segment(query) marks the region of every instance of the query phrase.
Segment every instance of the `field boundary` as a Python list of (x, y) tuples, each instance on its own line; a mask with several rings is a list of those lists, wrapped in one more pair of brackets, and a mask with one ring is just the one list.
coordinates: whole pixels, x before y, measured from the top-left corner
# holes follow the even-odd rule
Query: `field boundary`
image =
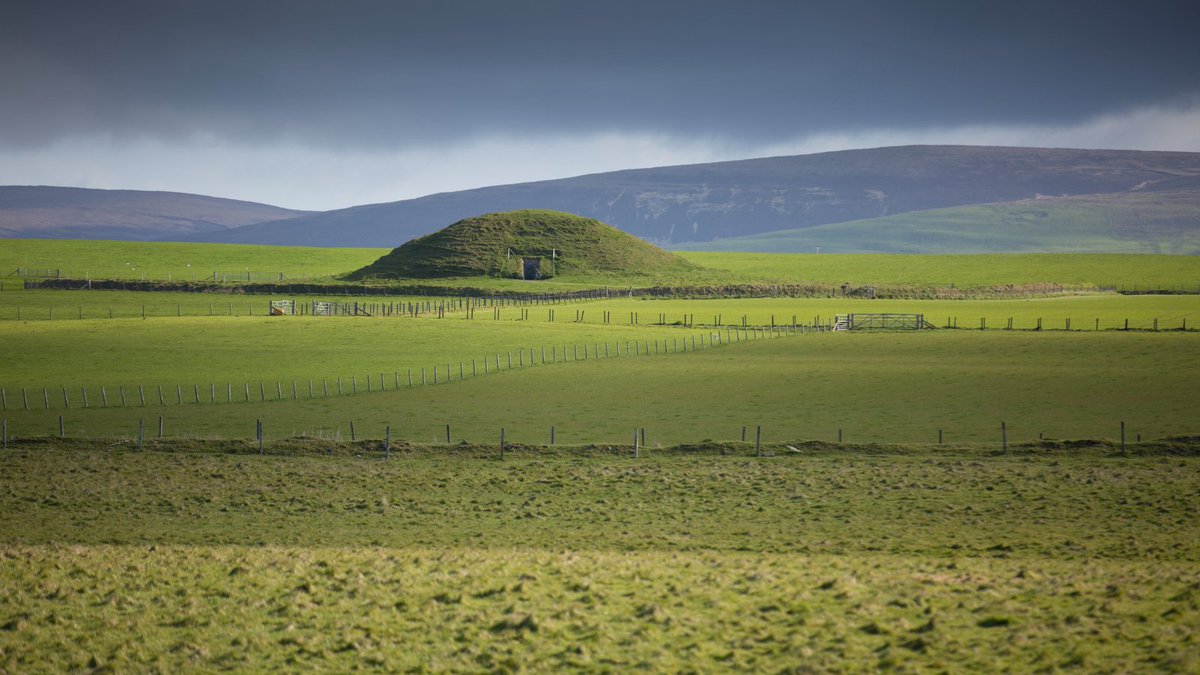
[(1126, 443), (1123, 451), (1121, 441), (1104, 438), (1060, 439), (1011, 443), (1005, 449), (995, 443), (957, 444), (928, 444), (846, 443), (818, 440), (755, 442), (704, 440), (654, 448), (627, 443), (540, 444), (504, 441), (502, 457), (498, 429), (496, 443), (460, 442), (433, 444), (394, 439), (370, 438), (351, 440), (301, 436), (264, 440), (261, 446), (255, 438), (145, 438), (139, 448), (138, 439), (118, 436), (75, 437), (36, 436), (8, 437), (6, 451), (109, 451), (284, 456), (323, 456), (386, 459), (454, 456), (465, 459), (538, 459), (558, 457), (671, 457), (705, 455), (770, 458), (775, 457), (913, 455), (933, 454), (959, 457), (1048, 456), (1089, 454), (1115, 458), (1145, 456), (1200, 456), (1200, 434), (1171, 436)]
[(162, 384), (118, 384), (111, 391), (107, 385), (88, 386), (62, 384), (55, 386), (0, 387), (0, 411), (60, 410), (169, 408), (184, 405), (227, 405), (335, 398), (365, 394), (412, 390), (421, 387), (451, 384), (507, 372), (591, 361), (624, 361), (630, 358), (665, 357), (737, 346), (741, 344), (828, 331), (824, 326), (780, 325), (744, 327), (695, 328), (686, 335), (667, 338), (633, 338), (608, 342), (542, 344), (444, 361), (425, 366), (384, 369), (370, 372), (360, 381), (357, 374), (320, 378), (295, 378), (270, 382), (274, 387), (265, 387), (270, 380), (247, 380), (218, 382)]
[(657, 286), (619, 288), (607, 286), (569, 291), (528, 292), (523, 290), (424, 284), (362, 285), (343, 283), (228, 283), (197, 281), (151, 281), (96, 279), (51, 278), (23, 280), (23, 289), (99, 290), (214, 293), (260, 295), (399, 296), (528, 299), (536, 299), (542, 302), (633, 297), (691, 299), (788, 297), (803, 298), (846, 298), (928, 300), (970, 299), (1009, 299), (1104, 294), (1149, 295), (1198, 295), (1200, 289), (1138, 287), (1127, 289), (1113, 285), (1048, 283), (997, 285), (974, 288), (935, 286), (867, 285), (807, 283)]

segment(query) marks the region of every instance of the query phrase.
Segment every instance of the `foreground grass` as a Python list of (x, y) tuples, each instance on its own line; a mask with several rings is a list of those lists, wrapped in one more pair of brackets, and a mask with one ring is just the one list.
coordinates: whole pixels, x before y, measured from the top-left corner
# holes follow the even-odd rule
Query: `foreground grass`
[(568, 454), (528, 451), (504, 461), (446, 450), (398, 452), (386, 461), (378, 451), (362, 457), (130, 451), (128, 445), (97, 444), (92, 451), (41, 446), (12, 449), (0, 457), (1, 542), (28, 545), (235, 545), (313, 547), (405, 547), (506, 549), (515, 546), (551, 550), (645, 551), (672, 550), (848, 555), (872, 553), (942, 557), (999, 555), (1084, 561), (1095, 559), (1195, 560), (1200, 557), (1200, 459), (1175, 456), (1118, 456), (1109, 449), (1004, 455), (976, 450), (921, 450), (884, 454), (820, 448), (758, 459), (750, 455), (682, 454), (580, 452)]
[(0, 585), (6, 600), (0, 615), (0, 666), (9, 671), (356, 668), (436, 670), (599, 669), (713, 670), (856, 669), (1190, 671), (1200, 666), (1200, 580), (1197, 576), (1200, 467), (1191, 457), (1116, 457), (1090, 452), (1013, 456), (927, 452), (872, 456), (822, 452), (759, 459), (713, 455), (660, 457), (564, 456), (496, 461), (424, 453), (386, 461), (345, 457), (285, 457), (40, 448), (0, 454)]
[(937, 560), (890, 556), (847, 557), (694, 553), (621, 553), (444, 549), (297, 549), (218, 547), (1, 547), (6, 604), (0, 665), (13, 672), (148, 669), (350, 670), (364, 667), (392, 671), (570, 670), (813, 670), (902, 669), (980, 671), (1017, 670), (1194, 671), (1200, 664), (1194, 637), (1200, 629), (1193, 565), (1110, 561), (1092, 564), (998, 559)]
[[(304, 379), (294, 401), (290, 385), (266, 381), (267, 402), (258, 402), (258, 379), (253, 380), (251, 403), (224, 403), (227, 379), (217, 380), (218, 403), (206, 403), (210, 382), (197, 383), (203, 403), (159, 406), (153, 397), (146, 407), (96, 407), (96, 390), (91, 393), (92, 407), (82, 411), (72, 389), (73, 409), (64, 412), (59, 398), (51, 397), (51, 409), (42, 409), (41, 390), (33, 390), (31, 411), (16, 410), (15, 395), (10, 395), (7, 417), (10, 436), (57, 435), (60, 414), (68, 437), (131, 436), (142, 418), (150, 431), (162, 414), (168, 436), (253, 437), (256, 419), (264, 420), (268, 439), (302, 435), (349, 438), (353, 422), (359, 438), (382, 438), (389, 425), (394, 439), (428, 442), (445, 441), (445, 424), (452, 424), (454, 441), (494, 442), (504, 428), (511, 442), (545, 443), (554, 424), (559, 443), (629, 443), (634, 428), (645, 428), (649, 446), (738, 438), (746, 426), (750, 442), (761, 425), (766, 441), (836, 440), (840, 428), (848, 442), (935, 443), (942, 429), (946, 443), (1000, 443), (1000, 422), (1006, 422), (1009, 442), (1050, 438), (1119, 437), (1119, 422), (1126, 422), (1129, 440), (1193, 433), (1200, 429), (1200, 384), (1194, 364), (1200, 363), (1200, 342), (1193, 333), (930, 331), (925, 334), (823, 334), (750, 341), (689, 353), (599, 359), (493, 373), (487, 377), (469, 378), (446, 385), (393, 389), (355, 396), (308, 397)], [(231, 384), (239, 396), (246, 381), (240, 378)]]

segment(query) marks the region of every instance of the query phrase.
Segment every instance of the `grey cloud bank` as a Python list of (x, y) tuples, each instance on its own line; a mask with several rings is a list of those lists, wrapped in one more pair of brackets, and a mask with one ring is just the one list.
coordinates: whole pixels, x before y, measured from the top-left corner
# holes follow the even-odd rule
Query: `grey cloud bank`
[(562, 2), (215, 2), (7, 3), (0, 11), (0, 149), (0, 181), (183, 190), (273, 202), (296, 208), (328, 208), (480, 185), (631, 167), (849, 147), (900, 141), (1078, 145), (1096, 140), (1113, 147), (1195, 150), (1195, 132), (1171, 127), (1170, 120), (1195, 120), (1200, 42), (1191, 35), (1200, 13), (1193, 3), (1055, 2), (582, 3)]

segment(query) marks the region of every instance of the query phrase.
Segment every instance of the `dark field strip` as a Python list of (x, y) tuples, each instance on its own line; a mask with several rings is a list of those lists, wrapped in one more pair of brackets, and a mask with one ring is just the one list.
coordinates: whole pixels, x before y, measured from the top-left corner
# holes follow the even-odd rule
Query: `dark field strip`
[(11, 450), (0, 458), (0, 541), (27, 544), (168, 544), (191, 545), (511, 547), (516, 542), (535, 548), (584, 550), (702, 550), (821, 554), (882, 553), (908, 555), (1200, 560), (1200, 458), (1184, 456), (1118, 456), (1109, 449), (1004, 455), (975, 451), (870, 454), (852, 451), (814, 451), (767, 456), (647, 453), (635, 461), (629, 452), (499, 459), (436, 454), (311, 457), (120, 451), (98, 447), (93, 450)]

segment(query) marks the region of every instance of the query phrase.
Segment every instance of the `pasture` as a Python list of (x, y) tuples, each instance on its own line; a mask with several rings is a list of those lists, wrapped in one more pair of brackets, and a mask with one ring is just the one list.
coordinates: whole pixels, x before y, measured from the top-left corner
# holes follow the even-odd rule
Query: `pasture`
[[(1198, 290), (1200, 257), (1135, 254), (1014, 254), (938, 255), (894, 254), (788, 254), (679, 251), (679, 255), (704, 269), (658, 275), (620, 277), (600, 274), (557, 278), (534, 284), (532, 288), (561, 290), (607, 286), (618, 288), (655, 285), (797, 283), (937, 287), (977, 288), (1008, 285), (1056, 284), (1079, 287), (1111, 286), (1121, 290)], [(58, 269), (69, 278), (201, 281), (218, 272), (229, 284), (246, 281), (238, 275), (249, 274), (254, 282), (286, 280), (330, 281), (376, 260), (390, 249), (331, 249), (221, 244), (74, 241), (70, 240), (6, 240), (0, 250), (0, 274), (6, 289), (14, 286), (16, 268)], [(441, 279), (424, 282), (453, 287), (479, 287), (518, 291), (531, 288), (531, 283), (512, 279)]]
[(833, 451), (759, 459), (705, 454), (651, 458), (564, 455), (494, 461), (426, 453), (388, 461), (339, 457), (282, 457), (41, 447), (1, 455), (0, 581), (6, 592), (0, 662), (7, 671), (106, 669), (346, 669), (363, 666), (392, 670), (559, 669), (843, 669), (992, 670), (1056, 669), (1189, 671), (1197, 668), (1200, 586), (1195, 571), (1200, 473), (1194, 457), (1119, 457), (1087, 450), (1005, 456), (974, 452), (865, 455)]
[[(519, 368), (515, 350), (510, 371), (506, 352), (495, 370), (496, 345), (526, 336), (517, 325), (498, 330), (463, 321), (409, 330), (424, 351), (424, 363), (397, 350), (394, 360), (382, 363), (373, 339), (387, 335), (385, 322), (361, 321), (342, 350), (322, 339), (313, 340), (305, 358), (289, 359), (264, 347), (252, 352), (272, 357), (255, 367), (234, 345), (195, 343), (196, 358), (173, 366), (170, 323), (163, 334), (165, 356), (125, 359), (100, 343), (89, 346), (86, 330), (56, 348), (78, 349), (79, 359), (45, 367), (55, 375), (37, 380), (37, 369), (24, 366), (32, 409), (22, 410), (14, 392), (8, 394), (10, 435), (56, 436), (61, 415), (67, 437), (132, 437), (141, 418), (150, 430), (163, 415), (169, 437), (252, 438), (259, 418), (269, 439), (297, 436), (349, 439), (352, 422), (359, 438), (382, 439), (388, 426), (394, 440), (443, 441), (445, 424), (453, 425), (452, 441), (494, 442), (503, 428), (512, 442), (543, 444), (554, 424), (559, 443), (630, 443), (634, 428), (645, 428), (649, 446), (741, 438), (741, 427), (763, 427), (767, 441), (836, 440), (839, 428), (848, 442), (936, 443), (940, 429), (947, 444), (1000, 444), (999, 423), (1006, 422), (1009, 439), (1118, 437), (1118, 422), (1126, 421), (1130, 439), (1193, 433), (1200, 427), (1200, 382), (1187, 364), (1200, 363), (1200, 343), (1193, 333), (942, 331), (908, 335), (827, 333), (736, 341), (722, 346), (678, 353), (660, 342), (660, 355), (644, 345), (631, 357), (624, 342), (597, 357), (543, 365), (536, 347), (537, 366)], [(688, 336), (705, 331), (612, 327), (600, 336)], [(409, 365), (442, 371), (439, 386), (407, 386)], [(439, 342), (438, 335), (502, 341), (472, 350), (463, 343)], [(154, 363), (158, 381), (134, 381), (137, 366)], [(66, 383), (89, 379), (90, 408), (81, 408), (81, 386)], [(98, 379), (108, 374), (108, 408), (99, 403)], [(545, 325), (543, 337), (569, 330), (600, 330)], [(340, 376), (344, 395), (322, 390)], [(133, 392), (144, 384), (148, 403), (141, 407)], [(283, 321), (263, 327), (295, 336)], [(328, 321), (309, 324), (313, 330), (335, 330)], [(32, 342), (30, 360), (50, 341)], [(154, 387), (163, 385), (166, 405), (159, 405)], [(486, 376), (481, 365), (484, 354), (494, 361)], [(121, 386), (130, 405), (115, 404)], [(350, 396), (350, 377), (357, 377), (356, 395)], [(474, 378), (469, 359), (479, 355)], [(73, 407), (64, 410), (63, 387)], [(280, 339), (264, 341), (286, 351)], [(448, 361), (453, 381), (443, 379)]]
[[(5, 446), (0, 459), (0, 670), (7, 672), (189, 670), (683, 670), (1194, 671), (1200, 668), (1200, 527), (1197, 434), (1200, 430), (1200, 296), (1093, 293), (1102, 284), (1184, 289), (1200, 277), (1196, 259), (1159, 256), (787, 256), (697, 253), (685, 255), (712, 268), (693, 277), (718, 283), (889, 283), (901, 287), (1078, 284), (1085, 294), (1000, 300), (625, 297), (554, 304), (475, 306), (444, 298), (34, 290), (0, 291), (0, 385)], [(122, 252), (175, 278), (183, 257), (201, 267), (342, 271), (383, 251), (314, 252), (137, 244)], [(269, 299), (429, 305), (431, 311), (355, 317), (265, 316)], [(900, 334), (809, 330), (850, 312), (922, 313), (938, 329)], [(512, 280), (447, 280), (443, 284), (538, 290), (688, 281), (634, 277), (617, 285), (598, 277), (533, 284)], [(86, 266), (111, 248), (73, 253)], [(31, 265), (4, 247), (3, 266)]]

